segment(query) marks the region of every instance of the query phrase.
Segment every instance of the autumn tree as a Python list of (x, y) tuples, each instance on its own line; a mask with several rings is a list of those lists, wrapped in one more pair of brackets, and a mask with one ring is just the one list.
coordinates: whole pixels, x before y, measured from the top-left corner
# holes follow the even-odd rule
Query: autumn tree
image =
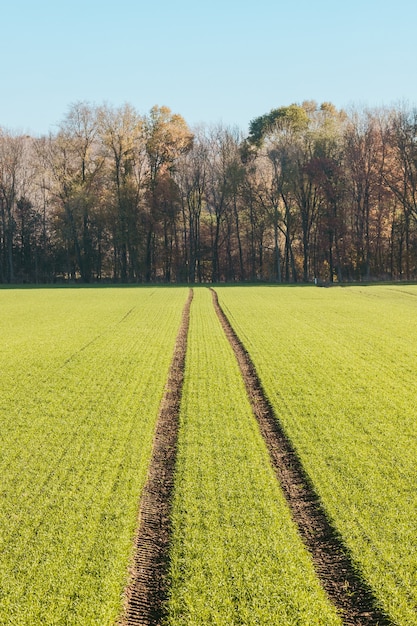
[[(388, 157), (388, 166), (384, 171), (384, 180), (396, 199), (395, 212), (392, 225), (392, 239), (396, 244), (398, 259), (398, 273), (401, 278), (403, 274), (403, 260), (406, 279), (411, 279), (412, 239), (415, 234), (417, 223), (417, 108), (409, 110), (404, 106), (391, 113), (391, 121), (387, 133), (390, 150)], [(417, 248), (417, 243), (414, 239), (414, 248)]]
[(202, 128), (195, 132), (193, 144), (190, 150), (182, 154), (177, 163), (174, 175), (178, 188), (181, 207), (181, 233), (182, 262), (180, 270), (180, 276), (189, 283), (202, 282), (201, 263), (202, 257), (200, 224), (202, 212), (205, 205), (205, 198), (208, 168), (208, 157), (209, 151), (206, 136)]
[(252, 120), (247, 138), (243, 141), (239, 130), (217, 126), (191, 132), (184, 119), (166, 107), (155, 106), (144, 116), (129, 105), (95, 107), (83, 102), (73, 103), (55, 133), (36, 139), (0, 129), (0, 281), (107, 280), (138, 282), (269, 280), (280, 282), (311, 281), (314, 277), (324, 281), (369, 280), (375, 277), (415, 278), (417, 269), (417, 110), (404, 108), (340, 111), (329, 103), (305, 102), (277, 108)]
[(143, 260), (144, 248), (144, 199), (147, 169), (143, 118), (130, 105), (126, 104), (118, 108), (102, 106), (99, 111), (99, 125), (100, 135), (106, 157), (106, 177), (108, 182), (105, 200), (108, 207), (107, 218), (112, 240), (113, 254), (113, 278), (120, 278), (122, 282), (129, 280), (141, 280), (144, 272)]
[(345, 232), (344, 208), (345, 194), (345, 182), (343, 164), (343, 151), (342, 140), (346, 115), (343, 111), (339, 111), (330, 103), (322, 103), (320, 107), (310, 107), (310, 120), (314, 145), (311, 157), (305, 164), (305, 171), (317, 194), (317, 207), (312, 225), (313, 237), (312, 262), (314, 271), (314, 275), (317, 279), (333, 281), (336, 275), (340, 283), (342, 279), (343, 262), (341, 246)]
[[(163, 107), (154, 106), (144, 120), (144, 127), (145, 145), (149, 169), (147, 185), (148, 193), (148, 209), (146, 223), (146, 240), (145, 275), (147, 283), (155, 277), (155, 254), (158, 247), (159, 240), (163, 240), (167, 247), (171, 247), (175, 233), (176, 213), (180, 210), (179, 203), (175, 201), (174, 196), (169, 197), (169, 191), (175, 195), (177, 191), (171, 181), (179, 158), (191, 149), (193, 142), (193, 135), (182, 116), (172, 113), (168, 107)], [(171, 270), (167, 257), (165, 259), (165, 279), (168, 280)], [(160, 232), (158, 227), (162, 227)]]
[[(244, 154), (245, 174), (241, 190), (241, 199), (245, 218), (243, 222), (244, 231), (242, 235), (243, 247), (244, 253), (247, 260), (246, 265), (246, 276), (251, 280), (265, 279), (265, 250), (268, 246), (267, 241), (270, 224), (270, 217), (268, 213), (270, 202), (264, 202), (264, 186), (259, 179), (259, 168)], [(247, 149), (244, 145), (244, 153)], [(280, 264), (279, 255), (278, 260)]]
[(235, 227), (239, 228), (239, 221), (237, 203), (238, 188), (241, 182), (242, 176), (241, 158), (239, 149), (241, 139), (238, 131), (219, 125), (211, 129), (208, 136), (208, 162), (206, 196), (206, 207), (209, 219), (211, 258), (211, 282), (218, 282), (221, 278), (230, 280), (234, 279), (235, 270), (234, 253), (234, 240), (239, 251), (240, 236)]
[(368, 110), (351, 114), (345, 128), (343, 152), (347, 191), (350, 201), (350, 209), (351, 257), (350, 262), (352, 275), (358, 278), (370, 279), (372, 271), (372, 265), (375, 261), (375, 243), (377, 239), (378, 226), (387, 208), (386, 195), (384, 190), (385, 154), (383, 138), (381, 131), (381, 121), (376, 113)]
[[(297, 282), (297, 272), (294, 260), (292, 230), (295, 222), (294, 209), (296, 205), (301, 206), (302, 212), (306, 201), (306, 195), (303, 191), (304, 178), (302, 152), (302, 143), (303, 133), (307, 130), (309, 122), (307, 112), (300, 106), (294, 104), (287, 107), (273, 109), (270, 113), (257, 118), (251, 122), (248, 141), (256, 150), (262, 162), (267, 159), (269, 166), (264, 163), (262, 170), (270, 173), (265, 177), (269, 181), (265, 186), (268, 191), (263, 198), (267, 198), (274, 232), (274, 254), (277, 280), (281, 281), (281, 256), (278, 233), (283, 232), (285, 239), (285, 253), (286, 279), (289, 280), (290, 266), (292, 271), (292, 279)], [(308, 239), (307, 232), (303, 229), (305, 247), (304, 252), (304, 270), (306, 275), (308, 247), (306, 243)], [(303, 225), (307, 228), (309, 222), (303, 219)]]
[(93, 260), (96, 249), (94, 238), (95, 223), (94, 214), (99, 199), (100, 175), (103, 165), (103, 159), (97, 140), (98, 127), (96, 110), (86, 103), (77, 103), (71, 106), (57, 133), (37, 140), (37, 154), (44, 168), (48, 173), (48, 177), (44, 179), (44, 184), (50, 195), (56, 211), (56, 224), (60, 228), (64, 245), (67, 247), (68, 263), (68, 272), (74, 279), (79, 271), (82, 282), (90, 282), (93, 274)]
[(14, 283), (15, 279), (15, 269), (13, 249), (16, 224), (15, 219), (16, 204), (19, 198), (20, 188), (22, 184), (21, 170), (23, 165), (24, 145), (24, 137), (19, 135), (15, 135), (0, 128), (0, 249), (0, 269), (2, 282)]

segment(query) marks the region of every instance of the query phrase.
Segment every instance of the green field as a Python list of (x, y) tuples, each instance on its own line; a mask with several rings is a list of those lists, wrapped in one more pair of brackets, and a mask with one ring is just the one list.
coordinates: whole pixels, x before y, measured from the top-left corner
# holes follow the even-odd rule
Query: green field
[[(188, 291), (185, 287), (0, 290), (0, 438), (0, 624), (19, 626), (79, 625), (115, 626), (120, 615), (131, 556), (140, 498), (149, 465), (154, 428)], [(395, 625), (417, 626), (417, 424), (415, 416), (417, 344), (417, 286), (380, 286), (321, 289), (313, 287), (221, 287), (215, 287), (222, 306), (253, 360), (270, 401), (298, 453), (328, 515), (352, 555), (356, 566)], [(192, 306), (182, 401), (175, 485), (166, 626), (285, 624), (303, 626), (341, 624), (325, 595), (291, 518), (246, 395), (238, 365), (214, 311), (210, 290), (196, 286)]]
[(305, 288), (218, 288), (219, 298), (232, 324), (252, 357), (265, 389), (287, 433), (294, 443), (327, 511), (349, 548), (358, 567), (372, 587), (381, 604), (396, 624), (417, 624), (417, 466), (416, 375), (417, 353), (417, 287), (373, 286), (329, 289)]
[(333, 625), (342, 624), (326, 598), (313, 571), (312, 563), (296, 531), (270, 462), (267, 451), (251, 409), (236, 361), (213, 308), (211, 294), (207, 289), (197, 289), (193, 300), (181, 414), (175, 498), (173, 517), (174, 529), (171, 559), (171, 577), (172, 585), (168, 625), (253, 625), (286, 624)]
[(140, 495), (147, 472), (155, 423), (188, 289), (104, 289), (60, 290), (5, 290), (0, 292), (1, 443), (0, 470), (1, 482), (0, 533), (0, 624), (29, 626), (58, 624), (97, 625), (113, 624), (120, 613), (122, 592), (125, 585)]

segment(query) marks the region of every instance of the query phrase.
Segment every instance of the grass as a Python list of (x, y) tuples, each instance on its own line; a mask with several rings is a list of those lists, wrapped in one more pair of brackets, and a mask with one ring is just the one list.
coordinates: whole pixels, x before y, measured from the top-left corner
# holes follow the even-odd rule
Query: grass
[(295, 625), (342, 624), (329, 603), (314, 573), (310, 557), (306, 552), (296, 531), (270, 463), (266, 448), (251, 411), (237, 363), (213, 309), (210, 292), (206, 289), (196, 289), (192, 307), (181, 415), (173, 517), (173, 540), (171, 554), (171, 590), (166, 623), (171, 626), (190, 625), (265, 625), (278, 624)]
[[(110, 288), (102, 289), (29, 289), (0, 291), (0, 377), (0, 442), (0, 624), (18, 626), (115, 624), (120, 614), (140, 496), (150, 457), (154, 427), (188, 290), (184, 288)], [(415, 513), (417, 437), (415, 414), (415, 369), (417, 350), (417, 285), (319, 288), (309, 287), (217, 287), (220, 302), (252, 357), (268, 395), (313, 482), (330, 517), (352, 553), (355, 563), (394, 623), (403, 626), (417, 625), (417, 518)], [(213, 309), (208, 289), (195, 288), (188, 346), (176, 479), (167, 626), (194, 625), (341, 624), (315, 576), (311, 563), (292, 522), (247, 399), (239, 369)]]
[(267, 393), (286, 431), (294, 443), (330, 517), (339, 530), (359, 569), (370, 584), (381, 605), (395, 623), (403, 626), (417, 624), (417, 545), (416, 488), (417, 427), (415, 417), (415, 369), (417, 350), (417, 286), (375, 286), (325, 289), (264, 287), (254, 288), (218, 288), (219, 299), (235, 329), (251, 355)]
[(126, 581), (140, 494), (146, 477), (155, 423), (188, 289), (131, 289), (121, 290), (5, 290), (0, 293), (1, 316), (0, 321), (0, 370), (2, 389), (0, 404), (1, 434), (0, 471), (2, 476), (0, 518), (0, 624), (30, 626), (59, 624), (96, 625), (114, 624), (121, 610), (122, 594)]

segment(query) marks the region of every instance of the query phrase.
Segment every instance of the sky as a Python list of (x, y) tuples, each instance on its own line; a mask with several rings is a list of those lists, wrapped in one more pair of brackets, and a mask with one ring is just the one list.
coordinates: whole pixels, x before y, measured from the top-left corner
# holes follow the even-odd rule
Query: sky
[(59, 0), (15, 0), (2, 3), (0, 45), (0, 125), (12, 131), (36, 135), (55, 131), (74, 102), (120, 106), (127, 102), (145, 115), (153, 105), (167, 106), (175, 113), (181, 114), (192, 128), (198, 124), (236, 126), (246, 133), (251, 120), (275, 108), (306, 100), (329, 101), (339, 108), (388, 106), (402, 104), (417, 105), (417, 42), (415, 32), (417, 5), (416, 0), (314, 0), (214, 0), (199, 2), (195, 0)]

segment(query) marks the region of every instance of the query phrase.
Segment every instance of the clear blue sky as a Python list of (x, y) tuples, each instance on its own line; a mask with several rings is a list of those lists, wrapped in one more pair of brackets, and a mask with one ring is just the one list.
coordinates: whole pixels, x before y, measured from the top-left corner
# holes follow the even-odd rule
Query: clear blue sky
[(0, 126), (38, 135), (55, 129), (72, 102), (81, 101), (119, 105), (128, 102), (145, 114), (154, 104), (165, 105), (183, 116), (191, 126), (199, 123), (236, 125), (246, 132), (250, 120), (277, 107), (308, 99), (333, 102), (337, 107), (390, 105), (405, 101), (412, 105), (417, 104), (417, 0), (351, 0), (341, 3), (334, 0), (221, 0), (199, 1), (87, 0), (13, 0), (2, 5), (0, 43)]

